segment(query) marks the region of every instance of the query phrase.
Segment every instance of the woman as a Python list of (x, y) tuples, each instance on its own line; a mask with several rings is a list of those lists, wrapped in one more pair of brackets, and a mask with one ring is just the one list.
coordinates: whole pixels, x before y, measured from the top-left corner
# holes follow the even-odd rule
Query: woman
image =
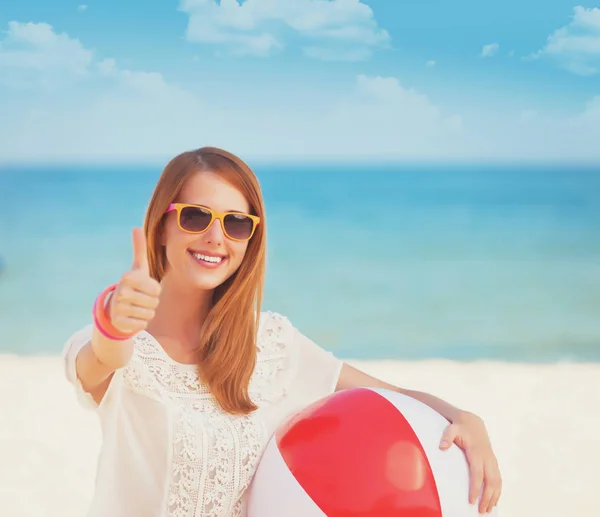
[(266, 249), (265, 213), (259, 183), (250, 168), (236, 156), (217, 148), (205, 148), (177, 155), (164, 169), (148, 207), (144, 228), (133, 230), (133, 264), (116, 285), (103, 290), (93, 307), (94, 323), (70, 337), (64, 351), (67, 378), (75, 387), (80, 400), (99, 414), (103, 436), (90, 517), (183, 516), (224, 517), (245, 515), (246, 490), (270, 435), (283, 420), (306, 405), (336, 390), (362, 386), (392, 388), (426, 403), (450, 420), (439, 447), (446, 448), (453, 442), (467, 451), (472, 477), (470, 500), (474, 503), (482, 490), (479, 511), (491, 510), (500, 496), (500, 473), (484, 425), (479, 417), (458, 409), (430, 395), (388, 385), (340, 361), (301, 334), (283, 315), (261, 311)]

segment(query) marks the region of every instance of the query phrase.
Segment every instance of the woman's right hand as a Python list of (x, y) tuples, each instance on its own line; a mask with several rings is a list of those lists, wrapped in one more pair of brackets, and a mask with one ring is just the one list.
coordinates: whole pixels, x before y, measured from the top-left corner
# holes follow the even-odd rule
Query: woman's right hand
[(108, 313), (112, 324), (116, 329), (124, 333), (136, 334), (145, 329), (154, 316), (156, 307), (158, 306), (161, 287), (160, 283), (150, 276), (148, 260), (146, 239), (142, 229), (135, 227), (132, 234), (133, 244), (133, 262), (132, 269), (123, 274), (119, 283), (109, 301)]

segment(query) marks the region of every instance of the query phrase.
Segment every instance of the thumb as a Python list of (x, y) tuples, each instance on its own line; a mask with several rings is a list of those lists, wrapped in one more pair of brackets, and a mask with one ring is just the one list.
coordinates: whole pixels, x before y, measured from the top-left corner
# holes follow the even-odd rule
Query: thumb
[(458, 425), (454, 424), (449, 424), (445, 429), (440, 442), (440, 449), (444, 450), (449, 448), (454, 442), (458, 435), (459, 429)]
[(142, 270), (149, 272), (149, 267), (148, 263), (146, 238), (143, 229), (135, 226), (132, 233), (133, 251), (133, 261), (132, 268)]

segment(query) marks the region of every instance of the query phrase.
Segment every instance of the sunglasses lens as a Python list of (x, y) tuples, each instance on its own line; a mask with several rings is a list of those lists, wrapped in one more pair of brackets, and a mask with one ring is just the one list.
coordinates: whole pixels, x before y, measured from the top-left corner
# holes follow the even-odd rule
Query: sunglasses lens
[(225, 232), (232, 238), (241, 240), (248, 239), (252, 233), (254, 224), (252, 219), (242, 214), (228, 214), (225, 218)]
[(210, 222), (212, 217), (210, 212), (201, 208), (195, 207), (186, 207), (181, 210), (180, 223), (183, 229), (192, 232), (200, 232), (206, 230)]

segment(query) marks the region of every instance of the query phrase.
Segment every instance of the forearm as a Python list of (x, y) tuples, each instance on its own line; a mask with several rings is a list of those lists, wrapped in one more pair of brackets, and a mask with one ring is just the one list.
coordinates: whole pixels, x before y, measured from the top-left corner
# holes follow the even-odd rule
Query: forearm
[(467, 412), (459, 409), (435, 396), (423, 392), (411, 390), (407, 390), (380, 380), (345, 363), (344, 363), (337, 386), (337, 390), (361, 387), (369, 387), (386, 389), (398, 392), (416, 399), (430, 407), (452, 423), (456, 422), (460, 417), (467, 414)]
[(456, 422), (460, 416), (465, 414), (466, 412), (439, 398), (430, 394), (418, 391), (408, 390), (395, 387), (392, 388), (425, 404), (433, 409), (445, 418), (451, 423)]
[(76, 361), (76, 370), (83, 387), (87, 391), (92, 391), (97, 387), (101, 385), (118, 369), (126, 365), (131, 357), (133, 350), (133, 340), (121, 341), (112, 340), (104, 336), (94, 327), (92, 338), (79, 352)]

